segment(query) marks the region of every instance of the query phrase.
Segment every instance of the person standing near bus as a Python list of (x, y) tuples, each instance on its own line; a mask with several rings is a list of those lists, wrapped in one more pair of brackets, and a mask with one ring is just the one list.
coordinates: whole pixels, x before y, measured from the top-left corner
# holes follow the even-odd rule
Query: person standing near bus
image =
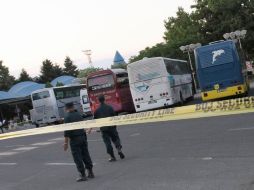
[[(94, 174), (92, 168), (93, 168), (93, 164), (88, 150), (88, 146), (86, 133), (84, 129), (78, 129), (76, 130), (72, 130), (64, 131), (64, 138), (65, 136), (64, 143), (64, 151), (67, 151), (68, 147), (68, 144), (70, 144), (72, 155), (78, 171), (81, 175), (75, 180), (78, 182), (87, 180), (87, 178), (94, 178)], [(69, 123), (81, 121), (83, 120), (82, 116), (75, 110), (73, 103), (68, 103), (65, 105), (65, 109), (67, 113), (64, 119), (64, 123)], [(88, 170), (88, 176), (86, 177), (85, 168)]]
[[(116, 126), (105, 126), (100, 128), (102, 135), (103, 140), (105, 144), (107, 152), (110, 156), (109, 161), (111, 162), (116, 161), (115, 154), (114, 156), (114, 151), (112, 146), (111, 141), (113, 142), (116, 148), (121, 159), (124, 159), (125, 157), (125, 156), (122, 151), (122, 147), (118, 132), (117, 131)], [(105, 103), (105, 97), (102, 95), (101, 94), (98, 98), (100, 105), (96, 110), (94, 114), (94, 119), (96, 119), (108, 117), (115, 116), (116, 114), (113, 108), (109, 105)]]

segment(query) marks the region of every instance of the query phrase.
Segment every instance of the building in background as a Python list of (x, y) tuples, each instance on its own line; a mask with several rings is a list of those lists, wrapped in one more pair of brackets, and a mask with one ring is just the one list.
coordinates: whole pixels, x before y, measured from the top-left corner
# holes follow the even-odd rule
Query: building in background
[(113, 65), (111, 67), (112, 69), (119, 68), (126, 69), (127, 65), (124, 59), (121, 54), (117, 51), (116, 51), (113, 61)]

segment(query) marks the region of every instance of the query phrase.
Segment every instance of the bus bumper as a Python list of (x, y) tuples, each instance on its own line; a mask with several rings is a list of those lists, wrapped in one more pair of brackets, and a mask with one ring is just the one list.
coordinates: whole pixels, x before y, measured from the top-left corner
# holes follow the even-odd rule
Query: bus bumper
[(165, 98), (157, 100), (154, 100), (147, 102), (134, 103), (136, 111), (137, 112), (150, 110), (158, 108), (166, 107), (174, 104), (174, 100), (170, 97), (171, 98)]
[(204, 92), (201, 92), (202, 100), (205, 101), (226, 97), (240, 95), (246, 93), (248, 89), (247, 90), (247, 85), (236, 85), (238, 86), (234, 86), (226, 88), (222, 90), (221, 89), (217, 90), (213, 90)]

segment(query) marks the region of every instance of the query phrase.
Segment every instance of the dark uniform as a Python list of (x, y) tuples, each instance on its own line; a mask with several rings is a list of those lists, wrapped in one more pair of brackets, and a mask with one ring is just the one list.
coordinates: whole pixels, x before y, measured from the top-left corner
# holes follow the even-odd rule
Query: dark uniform
[[(118, 133), (116, 129), (116, 126), (106, 126), (100, 128), (102, 135), (103, 140), (105, 144), (107, 152), (111, 157), (111, 158), (115, 160), (115, 158), (113, 148), (111, 144), (111, 139), (114, 144), (116, 148), (118, 151), (118, 153), (123, 160), (124, 156), (122, 152), (121, 151), (122, 146), (121, 143)], [(104, 103), (101, 103), (100, 107), (95, 111), (94, 115), (94, 119), (109, 117), (117, 115), (116, 114), (111, 106)], [(112, 161), (114, 160), (109, 160)]]
[[(75, 130), (72, 130), (64, 131), (64, 137), (68, 137), (70, 140), (70, 145), (73, 158), (75, 163), (78, 170), (82, 176), (85, 176), (85, 168), (89, 171), (92, 171), (93, 166), (88, 149), (87, 137), (85, 132), (84, 129), (79, 129)], [(65, 123), (69, 123), (81, 121), (84, 119), (82, 117), (78, 112), (74, 111), (72, 112), (66, 113), (66, 115), (64, 119)], [(84, 166), (85, 163), (85, 167)]]

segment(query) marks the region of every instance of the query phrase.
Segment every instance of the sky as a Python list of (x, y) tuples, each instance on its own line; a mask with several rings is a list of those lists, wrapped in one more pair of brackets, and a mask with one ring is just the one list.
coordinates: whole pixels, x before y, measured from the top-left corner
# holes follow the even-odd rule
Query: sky
[(191, 12), (190, 6), (195, 1), (191, 0), (127, 0), (123, 1), (115, 0), (0, 0), (0, 58), (5, 66), (9, 67), (10, 73), (17, 78), (23, 67), (32, 76), (38, 76), (43, 60), (48, 59), (62, 66), (67, 55), (72, 59), (79, 69), (83, 69), (89, 66), (87, 57), (81, 51), (90, 49), (92, 52), (91, 58), (94, 66), (97, 67), (109, 68), (112, 63), (116, 50), (118, 50), (128, 63), (130, 56), (137, 55), (139, 51), (148, 46), (152, 46), (163, 41), (164, 25), (164, 20), (171, 16), (175, 16), (177, 10), (179, 6), (183, 7), (186, 11)]

